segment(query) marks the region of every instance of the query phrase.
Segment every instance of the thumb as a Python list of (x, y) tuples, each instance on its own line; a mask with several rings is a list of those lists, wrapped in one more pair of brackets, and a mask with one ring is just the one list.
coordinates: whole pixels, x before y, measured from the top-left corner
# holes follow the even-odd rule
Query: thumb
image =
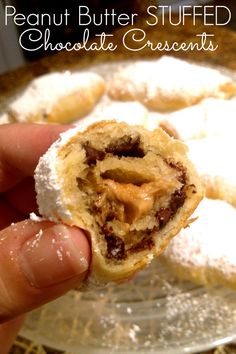
[(89, 266), (90, 254), (90, 249), (88, 241), (85, 235), (80, 229), (59, 224), (55, 224), (47, 221), (41, 222), (35, 222), (27, 220), (22, 222), (12, 225), (0, 232), (0, 322), (5, 321), (22, 313), (26, 312), (51, 300), (61, 295), (70, 289), (76, 286), (86, 277)]

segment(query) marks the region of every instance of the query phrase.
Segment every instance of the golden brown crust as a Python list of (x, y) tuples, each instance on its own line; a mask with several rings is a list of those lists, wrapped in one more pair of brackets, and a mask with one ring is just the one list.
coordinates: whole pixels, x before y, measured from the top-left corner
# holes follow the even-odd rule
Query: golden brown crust
[[(235, 95), (236, 91), (236, 84), (233, 79), (217, 70), (177, 59), (173, 57), (164, 56), (158, 60), (135, 62), (121, 69), (113, 77), (108, 88), (108, 93), (113, 99), (126, 101), (129, 100), (136, 100), (140, 102), (150, 110), (162, 112), (169, 112), (177, 110), (197, 104), (204, 99), (210, 97), (225, 99), (229, 98)], [(167, 79), (171, 76), (171, 80)]]
[[(48, 113), (46, 121), (49, 123), (63, 123), (61, 124), (69, 123), (75, 121), (80, 118), (86, 116), (93, 108), (97, 102), (103, 94), (105, 90), (105, 85), (101, 82), (99, 85), (91, 87), (86, 90), (79, 90), (76, 92), (64, 96), (57, 100), (53, 106), (50, 113)], [(30, 118), (30, 122), (35, 122), (42, 121), (43, 117), (36, 114)]]
[(196, 210), (194, 215), (199, 218), (186, 229), (181, 231), (171, 242), (169, 246), (160, 259), (172, 272), (177, 277), (182, 280), (191, 281), (198, 284), (212, 286), (221, 285), (236, 289), (236, 262), (234, 254), (234, 238), (232, 232), (235, 228), (236, 222), (236, 210), (229, 204), (221, 200), (212, 200), (205, 198)]
[(17, 122), (31, 122), (66, 123), (72, 122), (88, 114), (94, 107), (105, 91), (105, 82), (99, 75), (88, 72), (78, 73), (71, 73), (66, 72), (62, 73), (52, 73), (33, 80), (18, 96), (14, 97), (6, 108), (6, 112), (10, 118)]
[[(157, 256), (162, 253), (172, 237), (183, 227), (201, 199), (202, 195), (201, 186), (193, 166), (186, 156), (186, 147), (179, 141), (171, 139), (167, 134), (160, 129), (150, 132), (139, 126), (131, 127), (124, 123), (108, 122), (102, 121), (89, 126), (85, 132), (78, 133), (69, 140), (60, 150), (58, 154), (59, 161), (58, 172), (63, 178), (65, 182), (63, 186), (64, 200), (67, 201), (66, 207), (72, 215), (72, 224), (82, 228), (88, 232), (91, 239), (92, 249), (92, 263), (89, 281), (93, 283), (105, 284), (110, 281), (118, 282), (128, 278), (137, 271), (146, 266), (151, 260), (153, 256)], [(158, 152), (163, 159), (171, 161), (171, 164), (175, 165), (181, 164), (187, 172), (187, 184), (193, 186), (186, 189), (186, 199), (183, 206), (179, 209), (163, 229), (155, 231), (155, 227), (152, 232), (152, 241), (141, 241), (146, 242), (146, 246), (142, 249), (141, 245), (135, 246), (138, 252), (130, 253), (125, 259), (107, 258), (105, 248), (104, 237), (98, 234), (98, 229), (94, 222), (94, 217), (93, 213), (86, 211), (86, 203), (84, 194), (79, 191), (75, 181), (81, 178), (84, 182), (85, 176), (84, 171), (88, 169), (86, 162), (85, 152), (82, 147), (87, 143), (92, 144), (93, 148), (99, 151), (105, 149), (118, 139), (130, 134), (132, 137), (138, 134), (141, 138), (142, 146), (146, 151), (151, 150)], [(117, 174), (117, 170), (124, 168), (125, 176), (121, 177), (129, 180), (128, 185), (123, 185), (128, 187), (132, 173), (142, 176), (143, 180), (147, 180), (152, 174), (154, 168), (155, 162), (151, 163), (152, 156), (150, 159), (150, 165), (143, 166), (139, 158), (123, 158), (121, 157), (116, 159), (110, 154), (106, 161), (97, 161), (96, 167), (100, 174), (113, 173)], [(120, 188), (120, 196), (115, 199), (120, 201), (126, 198), (121, 196), (122, 191)], [(131, 194), (127, 188), (127, 201)], [(141, 220), (138, 227), (144, 228)], [(109, 166), (109, 170), (114, 172), (107, 172), (107, 166)], [(141, 204), (141, 200), (138, 202), (136, 197), (135, 202)], [(151, 247), (151, 242), (154, 242), (155, 246)], [(167, 183), (165, 193), (168, 193)], [(171, 171), (170, 166), (166, 171)], [(106, 181), (106, 185), (110, 184)], [(141, 206), (138, 210), (139, 213)]]

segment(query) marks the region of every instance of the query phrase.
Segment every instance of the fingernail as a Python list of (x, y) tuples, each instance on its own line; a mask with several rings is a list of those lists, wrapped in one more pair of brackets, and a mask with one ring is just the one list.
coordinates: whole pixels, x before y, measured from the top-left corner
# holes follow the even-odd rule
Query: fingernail
[(67, 227), (63, 225), (55, 225), (47, 229), (41, 230), (37, 234), (23, 244), (19, 258), (21, 269), (32, 286), (39, 288), (43, 288), (58, 284), (86, 272), (88, 269), (88, 244), (86, 238), (79, 229)]

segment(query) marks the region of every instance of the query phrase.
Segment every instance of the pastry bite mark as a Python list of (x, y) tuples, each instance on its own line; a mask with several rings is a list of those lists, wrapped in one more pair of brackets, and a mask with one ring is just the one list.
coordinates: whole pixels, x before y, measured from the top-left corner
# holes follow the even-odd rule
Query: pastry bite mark
[(132, 126), (114, 121), (102, 121), (87, 127), (86, 131), (78, 127), (61, 135), (61, 140), (55, 143), (40, 160), (35, 173), (37, 197), (40, 213), (54, 221), (60, 221), (70, 225), (75, 225), (86, 231), (91, 241), (92, 255), (92, 261), (89, 278), (86, 284), (103, 285), (111, 281), (119, 282), (130, 277), (150, 262), (153, 257), (161, 254), (169, 242), (186, 223), (202, 197), (202, 188), (198, 177), (191, 163), (186, 157), (187, 147), (181, 142), (171, 138), (161, 129), (150, 131), (140, 126)]
[[(185, 190), (190, 188), (194, 190), (194, 186), (187, 186), (187, 179), (186, 170), (180, 163), (176, 163), (163, 157), (158, 153), (151, 153), (157, 165), (150, 176), (139, 173), (134, 169), (127, 170), (122, 162), (130, 162), (131, 158), (135, 160), (136, 167), (140, 165), (140, 159), (147, 158), (146, 162), (141, 167), (149, 169), (148, 159), (151, 152), (145, 149), (140, 134), (130, 135), (126, 134), (112, 141), (102, 149), (92, 140), (87, 140), (82, 146), (85, 156), (84, 162), (87, 166), (84, 179), (77, 177), (77, 187), (83, 193), (85, 198), (89, 198), (88, 210), (93, 213), (96, 223), (95, 227), (105, 243), (104, 255), (108, 260), (113, 259), (117, 261), (126, 259), (128, 254), (134, 252), (140, 252), (154, 247), (153, 234), (152, 230), (156, 232), (162, 228), (172, 219), (187, 197)], [(101, 166), (108, 158), (112, 164), (116, 164), (116, 168), (106, 169), (101, 171)], [(135, 226), (136, 222), (143, 222), (142, 232), (137, 231)], [(152, 220), (152, 228), (144, 220), (148, 214)]]

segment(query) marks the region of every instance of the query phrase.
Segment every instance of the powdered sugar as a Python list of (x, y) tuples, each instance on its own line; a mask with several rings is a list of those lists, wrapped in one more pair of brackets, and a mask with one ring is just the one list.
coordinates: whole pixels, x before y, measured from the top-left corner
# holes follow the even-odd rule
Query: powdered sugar
[(58, 154), (60, 147), (64, 146), (70, 139), (70, 138), (80, 130), (80, 126), (69, 130), (61, 134), (59, 138), (40, 159), (35, 171), (35, 184), (37, 195), (37, 201), (39, 208), (40, 214), (49, 218), (49, 220), (56, 221), (56, 222), (62, 220), (69, 223), (72, 222), (71, 215), (69, 211), (66, 207), (67, 203), (63, 196), (63, 188), (59, 177), (57, 171), (57, 165), (60, 161)]
[(208, 137), (203, 139), (197, 139), (186, 142), (189, 148), (189, 158), (194, 164), (199, 174), (208, 176), (213, 177), (219, 177), (223, 179), (230, 186), (236, 186), (236, 170), (232, 164), (232, 154), (234, 141), (230, 138), (223, 137), (219, 138), (212, 137)]
[(32, 213), (31, 212), (29, 216), (30, 220), (31, 220), (35, 222), (40, 222), (45, 221), (45, 218), (42, 217), (37, 215), (33, 212)]
[[(167, 98), (168, 100), (167, 104), (171, 111), (171, 101), (179, 98), (185, 101), (185, 106), (192, 104), (192, 100), (196, 98), (201, 99), (205, 97), (225, 97), (225, 92), (220, 90), (222, 85), (232, 82), (232, 78), (216, 69), (199, 65), (182, 60), (167, 56), (163, 56), (159, 60), (151, 61), (138, 61), (133, 63), (125, 68), (114, 74), (113, 80), (111, 82), (110, 89), (112, 96), (117, 89), (122, 96), (128, 95), (135, 99), (141, 100), (145, 103), (156, 98), (160, 99)], [(171, 80), (167, 79), (168, 76)]]
[(109, 120), (114, 119), (117, 121), (124, 121), (131, 125), (141, 125), (145, 126), (148, 115), (147, 109), (141, 104), (137, 102), (116, 102), (108, 100), (103, 100), (94, 110), (90, 115), (84, 119), (105, 120)]
[(235, 135), (236, 123), (235, 117), (236, 103), (236, 99), (224, 100), (212, 98), (209, 98), (204, 100), (199, 104), (167, 114), (163, 118), (176, 128), (182, 140), (205, 138), (206, 137), (227, 137)]
[(218, 270), (224, 274), (226, 278), (236, 274), (236, 259), (235, 255), (236, 239), (234, 234), (236, 229), (236, 210), (230, 205), (223, 201), (217, 200), (211, 200), (205, 198), (198, 207), (193, 216), (198, 217), (199, 218), (187, 228), (181, 231), (171, 242), (164, 256), (172, 263), (176, 264), (181, 267), (187, 267), (191, 273), (192, 267), (203, 268), (213, 268)]
[(25, 90), (10, 103), (9, 108), (10, 112), (17, 115), (17, 120), (20, 122), (28, 121), (29, 117), (35, 113), (35, 111), (43, 111), (45, 116), (51, 112), (53, 105), (59, 101), (61, 97), (64, 97), (79, 90), (83, 91), (86, 88), (91, 87), (93, 82), (102, 81), (101, 77), (94, 73), (84, 72), (77, 72), (73, 73), (69, 71), (63, 72), (56, 72), (41, 76), (33, 80), (25, 89)]

